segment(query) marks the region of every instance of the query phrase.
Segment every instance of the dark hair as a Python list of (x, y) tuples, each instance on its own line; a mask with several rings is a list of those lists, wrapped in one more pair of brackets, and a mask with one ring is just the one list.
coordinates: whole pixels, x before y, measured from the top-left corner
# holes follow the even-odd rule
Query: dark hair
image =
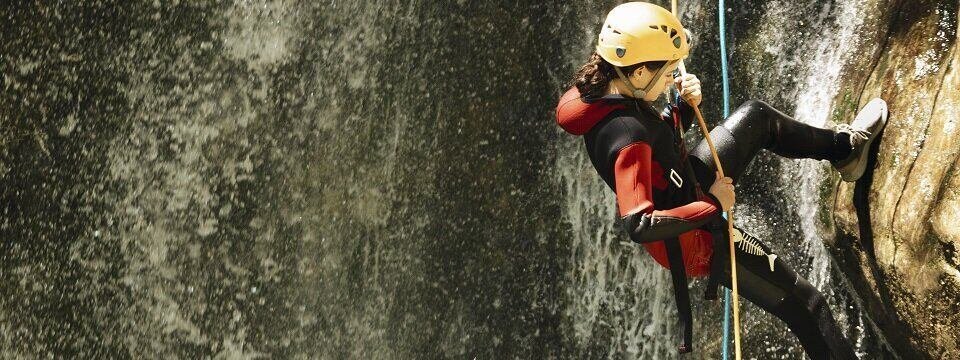
[[(570, 86), (575, 86), (579, 91), (582, 96), (593, 98), (602, 97), (605, 93), (611, 80), (618, 77), (613, 65), (608, 62), (595, 52), (593, 52), (588, 60), (575, 74), (571, 82)], [(651, 69), (658, 69), (666, 64), (666, 61), (655, 61), (642, 63), (620, 68), (626, 76), (642, 66)]]

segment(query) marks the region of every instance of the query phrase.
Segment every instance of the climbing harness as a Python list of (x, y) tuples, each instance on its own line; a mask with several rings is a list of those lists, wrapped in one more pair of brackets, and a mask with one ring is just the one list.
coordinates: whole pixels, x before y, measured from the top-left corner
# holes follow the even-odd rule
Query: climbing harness
[[(739, 325), (739, 303), (736, 261), (735, 229), (733, 227), (733, 214), (731, 209), (726, 212), (727, 217), (731, 275), (732, 301), (734, 337), (735, 359), (740, 360), (741, 356)], [(729, 116), (729, 96), (724, 35), (725, 31), (723, 0), (719, 0), (720, 33), (724, 86), (724, 116)], [(716, 167), (721, 178), (725, 176), (716, 148), (711, 138), (710, 133), (698, 106), (691, 106), (695, 114), (710, 150)], [(672, 0), (672, 13), (679, 18), (677, 0)], [(682, 59), (679, 66), (680, 74), (686, 75), (686, 70)], [(724, 359), (726, 359), (728, 351), (726, 349), (727, 340), (725, 335), (724, 348)], [(729, 300), (731, 292), (725, 292), (725, 299)], [(728, 327), (725, 320), (725, 332)]]

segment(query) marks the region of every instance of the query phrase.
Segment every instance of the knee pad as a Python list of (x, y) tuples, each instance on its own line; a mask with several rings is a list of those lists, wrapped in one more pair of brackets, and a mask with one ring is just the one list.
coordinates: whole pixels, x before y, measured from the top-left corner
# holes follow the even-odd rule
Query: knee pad
[(729, 130), (744, 152), (752, 151), (752, 153), (756, 153), (760, 148), (769, 148), (775, 135), (773, 129), (775, 125), (773, 120), (769, 113), (772, 109), (771, 105), (759, 100), (749, 100), (742, 105), (727, 119), (721, 125)]
[[(745, 172), (746, 168), (760, 149), (771, 146), (774, 125), (769, 112), (772, 108), (767, 104), (758, 100), (751, 100), (746, 102), (738, 108), (720, 125), (715, 127), (710, 135), (717, 149), (718, 155), (725, 171), (725, 175), (737, 179)], [(709, 165), (710, 172), (717, 171), (708, 144), (702, 142), (690, 153), (705, 164)]]
[(723, 122), (723, 126), (731, 130), (739, 128), (749, 127), (763, 122), (765, 117), (763, 116), (764, 112), (771, 108), (767, 103), (759, 100), (748, 100), (742, 104)]
[[(723, 126), (717, 126), (710, 133), (710, 137), (716, 147), (718, 155), (724, 170), (725, 175), (732, 178), (736, 181), (745, 171), (755, 153), (750, 153), (749, 150), (740, 144), (740, 139), (736, 138), (728, 129)], [(698, 178), (709, 179), (715, 179), (713, 174), (717, 169), (709, 146), (705, 141), (701, 141), (689, 154), (699, 160), (706, 167), (699, 169)], [(712, 182), (704, 184), (708, 187)], [(693, 170), (697, 171), (696, 166)]]

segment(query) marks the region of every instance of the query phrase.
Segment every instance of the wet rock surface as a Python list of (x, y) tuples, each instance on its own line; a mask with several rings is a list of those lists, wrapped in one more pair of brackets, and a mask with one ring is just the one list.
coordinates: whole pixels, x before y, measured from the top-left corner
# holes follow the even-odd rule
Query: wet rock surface
[[(957, 255), (958, 224), (960, 209), (957, 204), (958, 121), (960, 54), (957, 50), (957, 3), (931, 1), (911, 2), (892, 1), (880, 7), (897, 10), (888, 13), (889, 26), (875, 26), (876, 32), (864, 34), (877, 40), (865, 45), (861, 53), (875, 55), (851, 64), (843, 84), (861, 106), (875, 96), (887, 100), (890, 108), (890, 118), (878, 149), (873, 172), (856, 184), (839, 184), (836, 200), (836, 218), (838, 237), (831, 248), (839, 260), (838, 264), (849, 277), (873, 319), (899, 353), (910, 358), (960, 358), (960, 274)], [(835, 110), (851, 111), (860, 106)]]

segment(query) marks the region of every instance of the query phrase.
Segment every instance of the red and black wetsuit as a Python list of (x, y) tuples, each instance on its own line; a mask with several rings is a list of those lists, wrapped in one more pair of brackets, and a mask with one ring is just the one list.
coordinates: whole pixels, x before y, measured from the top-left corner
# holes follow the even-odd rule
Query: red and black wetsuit
[[(575, 87), (563, 94), (557, 108), (557, 122), (569, 133), (583, 136), (588, 154), (599, 175), (616, 194), (619, 217), (632, 241), (642, 244), (658, 263), (671, 270), (683, 342), (680, 352), (691, 351), (692, 324), (686, 278), (711, 274), (706, 297), (715, 299), (715, 284), (730, 287), (730, 272), (726, 228), (717, 199), (701, 190), (700, 185), (707, 187), (713, 183), (715, 170), (709, 149), (704, 140), (687, 155), (680, 134), (691, 126), (693, 110), (683, 102), (658, 112), (645, 102), (614, 95), (594, 99), (581, 96)], [(822, 294), (771, 252), (770, 248), (754, 236), (746, 235), (746, 239), (737, 243), (737, 269), (741, 296), (783, 320), (800, 341), (811, 359), (856, 359), (856, 355), (834, 319)], [(789, 117), (760, 101), (748, 101), (710, 133), (727, 175), (737, 182), (759, 150), (766, 149), (784, 157), (839, 160), (850, 154), (849, 141), (845, 134), (804, 124)]]
[(719, 201), (711, 195), (705, 194), (700, 190), (688, 161), (680, 130), (690, 127), (692, 111), (684, 102), (658, 113), (646, 102), (630, 100), (619, 95), (610, 95), (597, 99), (582, 97), (576, 88), (571, 88), (561, 99), (557, 109), (557, 122), (568, 132), (583, 136), (590, 159), (599, 174), (616, 194), (619, 215), (623, 225), (632, 240), (642, 244), (658, 263), (671, 271), (678, 311), (682, 341), (680, 352), (691, 351), (692, 319), (686, 276), (702, 276), (709, 273), (714, 244), (711, 234), (703, 227), (720, 215)]
[(711, 195), (700, 190), (688, 164), (679, 131), (680, 126), (685, 130), (691, 125), (692, 109), (682, 101), (678, 107), (669, 107), (659, 113), (646, 103), (631, 100), (619, 95), (611, 95), (598, 99), (582, 98), (576, 88), (572, 88), (563, 96), (557, 109), (557, 118), (561, 127), (573, 134), (583, 135), (590, 159), (601, 177), (616, 192), (619, 214), (632, 240), (643, 245), (658, 263), (667, 268), (671, 267), (663, 239), (679, 238), (686, 275), (696, 277), (708, 275), (713, 244), (710, 232), (701, 228), (720, 214), (719, 201)]

